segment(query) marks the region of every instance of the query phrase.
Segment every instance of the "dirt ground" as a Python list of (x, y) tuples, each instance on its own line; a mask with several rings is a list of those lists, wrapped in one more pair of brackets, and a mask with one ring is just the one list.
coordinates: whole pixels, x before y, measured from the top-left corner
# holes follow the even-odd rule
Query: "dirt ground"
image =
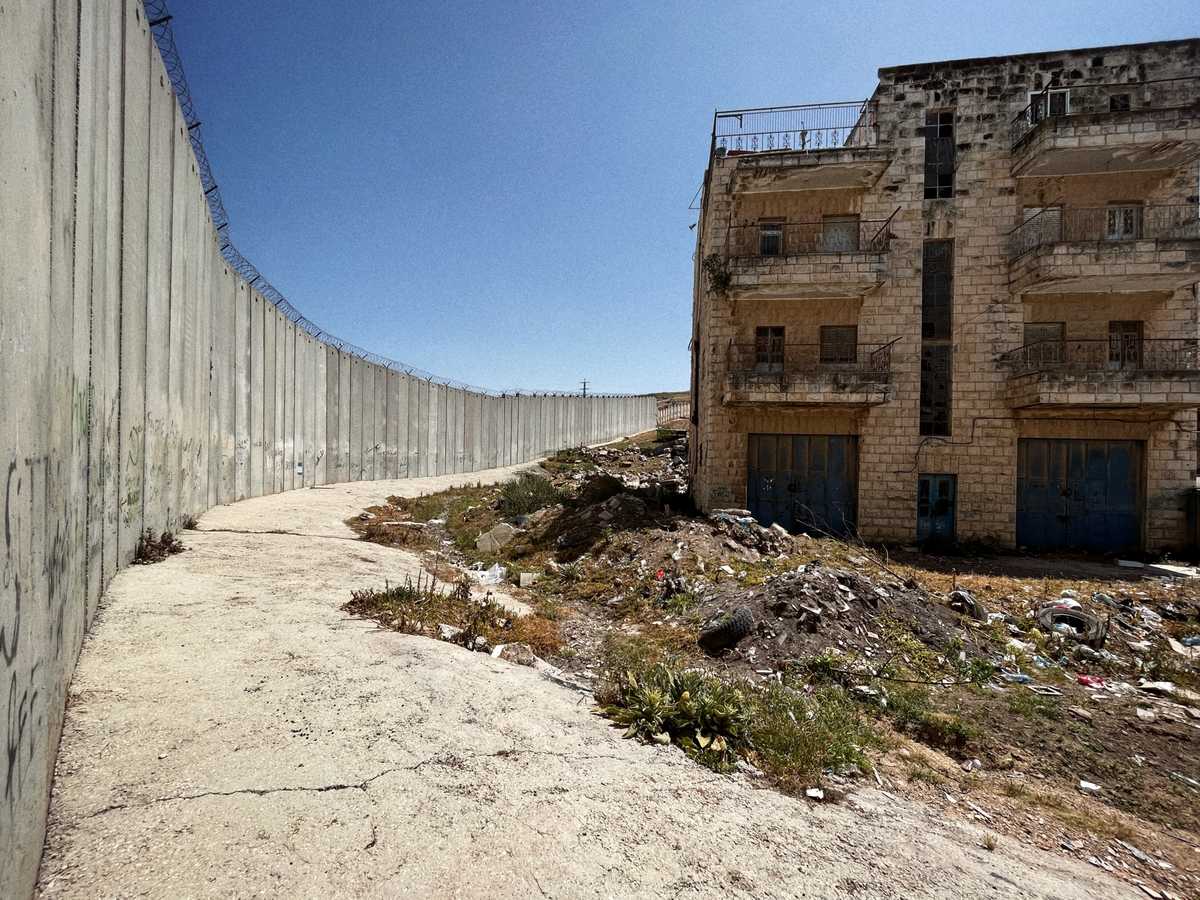
[[(648, 434), (621, 446), (561, 454), (543, 466), (563, 502), (519, 520), (504, 516), (496, 488), (467, 488), (453, 496), (372, 506), (369, 521), (351, 522), (368, 538), (413, 528), (381, 524), (387, 521), (433, 520), (420, 529), (429, 566), (450, 578), (455, 568), (506, 566), (506, 583), (526, 572), (538, 580), (527, 589), (505, 586), (556, 626), (561, 641), (541, 654), (582, 686), (602, 684), (615, 638), (629, 638), (704, 670), (768, 682), (790, 676), (820, 658), (857, 692), (889, 742), (873, 759), (881, 783), (1005, 835), (1121, 875), (1149, 896), (1200, 896), (1200, 701), (1197, 662), (1178, 641), (1200, 632), (1200, 580), (1153, 577), (1097, 559), (1032, 557), (993, 553), (931, 555), (908, 548), (873, 548), (823, 537), (789, 536), (729, 516), (697, 517), (681, 496), (683, 457), (676, 435)], [(1105, 621), (1109, 635), (1099, 650), (1083, 647), (1069, 634), (1039, 628), (1037, 610), (1058, 602), (1074, 604)], [(695, 646), (699, 630), (741, 606), (752, 610), (756, 629), (733, 651), (711, 659)], [(474, 539), (508, 518), (520, 526), (513, 540), (500, 550), (479, 551)], [(930, 706), (914, 719), (899, 712), (907, 681), (920, 681)], [(947, 598), (956, 590), (966, 590), (979, 607), (974, 617), (952, 607)], [(1145, 682), (1170, 682), (1174, 695), (1140, 689)]]
[[(396, 633), (340, 611), (352, 592), (416, 577), (423, 562), (411, 552), (362, 541), (343, 522), (386, 497), (443, 491), (463, 478), (339, 485), (260, 498), (209, 511), (182, 539), (187, 551), (116, 575), (85, 645), (70, 690), (39, 886), (40, 897), (197, 897), (266, 896), (888, 898), (1130, 898), (1133, 889), (1082, 860), (1041, 852), (1011, 838), (987, 839), (991, 824), (951, 817), (886, 787), (867, 786), (839, 804), (813, 804), (768, 790), (750, 774), (718, 775), (692, 763), (680, 751), (621, 739), (578, 692), (548, 681), (531, 669), (435, 640)], [(517, 473), (499, 470), (469, 477), (489, 483)]]

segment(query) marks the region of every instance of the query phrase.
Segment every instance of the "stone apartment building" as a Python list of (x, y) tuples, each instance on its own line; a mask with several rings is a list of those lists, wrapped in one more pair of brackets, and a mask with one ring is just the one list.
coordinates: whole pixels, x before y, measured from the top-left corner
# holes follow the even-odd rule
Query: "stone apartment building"
[(1188, 543), (1188, 500), (1194, 486), (1200, 382), (1198, 163), (1200, 156), (1200, 39), (884, 67), (870, 100), (716, 113), (699, 225), (693, 306), (691, 476), (700, 508), (747, 507), (762, 521), (902, 541), (952, 537), (1041, 550), (1152, 551)]

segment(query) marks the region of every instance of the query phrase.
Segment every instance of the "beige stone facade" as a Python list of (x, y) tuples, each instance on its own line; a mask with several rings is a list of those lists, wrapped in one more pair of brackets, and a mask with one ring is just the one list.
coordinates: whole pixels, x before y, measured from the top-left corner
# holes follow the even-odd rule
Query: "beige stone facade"
[[(717, 113), (698, 234), (694, 290), (692, 476), (697, 503), (704, 509), (751, 504), (763, 463), (747, 457), (755, 435), (853, 436), (853, 458), (851, 526), (868, 539), (911, 541), (917, 536), (921, 476), (954, 476), (954, 537), (1011, 546), (1036, 544), (1018, 510), (1042, 512), (1021, 469), (1022, 453), (1073, 452), (1063, 439), (1092, 442), (1083, 452), (1095, 471), (1103, 454), (1133, 451), (1132, 499), (1136, 508), (1138, 549), (1158, 550), (1188, 543), (1185, 507), (1194, 485), (1200, 374), (1197, 284), (1200, 280), (1200, 221), (1196, 216), (1200, 151), (1200, 39), (884, 68), (872, 98), (849, 110), (832, 105)], [(931, 276), (922, 278), (927, 252), (950, 254), (949, 333), (938, 339)], [(941, 393), (927, 372), (923, 412), (922, 365), (936, 367), (939, 352), (949, 358), (948, 413), (941, 421), (932, 410)], [(1058, 484), (1063, 496), (1109, 491), (1089, 469), (1090, 484)], [(818, 478), (809, 473), (773, 473), (765, 480)], [(1093, 514), (1106, 498), (1089, 496)]]

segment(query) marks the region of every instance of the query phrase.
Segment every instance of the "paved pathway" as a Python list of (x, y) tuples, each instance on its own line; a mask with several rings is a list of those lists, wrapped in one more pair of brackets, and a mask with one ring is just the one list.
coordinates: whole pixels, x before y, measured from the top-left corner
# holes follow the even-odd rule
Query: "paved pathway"
[(693, 765), (677, 751), (624, 741), (577, 694), (539, 678), (533, 671), (442, 643), (388, 632), (339, 611), (351, 591), (416, 572), (417, 560), (405, 552), (356, 541), (342, 520), (390, 494), (413, 494), (513, 475), (510, 469), (456, 477), (340, 485), (261, 498), (211, 510), (184, 539), (189, 551), (156, 565), (130, 568), (115, 578), (72, 681), (39, 891), (46, 897), (355, 896), (491, 897), (1125, 898), (1133, 892), (1090, 867), (1020, 847), (1004, 838), (995, 854), (981, 848), (978, 829), (936, 820), (925, 808), (869, 789), (841, 806), (814, 806)]

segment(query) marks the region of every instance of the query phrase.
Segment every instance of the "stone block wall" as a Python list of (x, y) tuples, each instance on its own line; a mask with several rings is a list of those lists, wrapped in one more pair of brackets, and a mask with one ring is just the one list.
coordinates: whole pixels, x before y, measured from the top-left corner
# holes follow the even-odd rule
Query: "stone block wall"
[[(869, 151), (836, 151), (842, 164), (886, 158), (886, 170), (861, 188), (825, 192), (797, 190), (787, 177), (788, 153), (714, 157), (706, 174), (695, 291), (696, 417), (692, 464), (696, 499), (704, 509), (745, 503), (747, 434), (757, 432), (859, 435), (859, 528), (865, 538), (910, 541), (915, 537), (917, 478), (921, 473), (958, 475), (957, 536), (1011, 546), (1016, 542), (1017, 440), (1028, 436), (1096, 437), (1103, 433), (1146, 442), (1144, 542), (1149, 549), (1170, 547), (1183, 541), (1183, 500), (1196, 468), (1195, 412), (1145, 405), (1113, 411), (1074, 409), (1017, 413), (1010, 404), (1009, 370), (998, 362), (1002, 354), (1022, 345), (1025, 322), (1066, 321), (1068, 337), (1102, 337), (1110, 319), (1144, 320), (1146, 337), (1197, 337), (1196, 285), (1136, 291), (1139, 278), (1178, 272), (1189, 250), (1158, 245), (1114, 266), (1106, 249), (1083, 252), (1079, 274), (1108, 278), (1120, 293), (1085, 292), (1032, 295), (1012, 288), (1009, 233), (1022, 222), (1025, 206), (1103, 206), (1110, 202), (1195, 203), (1196, 167), (1190, 163), (1170, 170), (1087, 176), (1020, 178), (1013, 175), (1012, 120), (1053, 77), (1065, 85), (1198, 76), (1198, 40), (903, 66), (880, 70), (876, 92), (879, 143)], [(725, 348), (731, 340), (745, 340), (756, 324), (783, 324), (808, 334), (857, 314), (859, 347), (877, 346), (900, 337), (893, 351), (890, 400), (865, 409), (783, 408), (738, 409), (723, 402)], [(725, 247), (728, 227), (755, 217), (859, 213), (863, 219), (886, 219), (896, 208), (883, 284), (858, 299), (801, 300), (826, 273), (791, 271), (770, 286), (772, 303), (791, 303), (787, 319), (765, 322), (764, 315), (780, 316), (744, 296), (763, 291), (762, 271), (738, 270), (731, 292), (713, 291), (699, 261)], [(954, 241), (952, 321), (952, 425), (949, 437), (930, 437), (919, 434), (922, 242), (935, 239)], [(930, 110), (954, 110), (957, 166), (953, 199), (924, 199), (925, 113)], [(1155, 129), (1136, 125), (1138, 148), (1152, 145)], [(1166, 119), (1178, 138), (1179, 115)]]

